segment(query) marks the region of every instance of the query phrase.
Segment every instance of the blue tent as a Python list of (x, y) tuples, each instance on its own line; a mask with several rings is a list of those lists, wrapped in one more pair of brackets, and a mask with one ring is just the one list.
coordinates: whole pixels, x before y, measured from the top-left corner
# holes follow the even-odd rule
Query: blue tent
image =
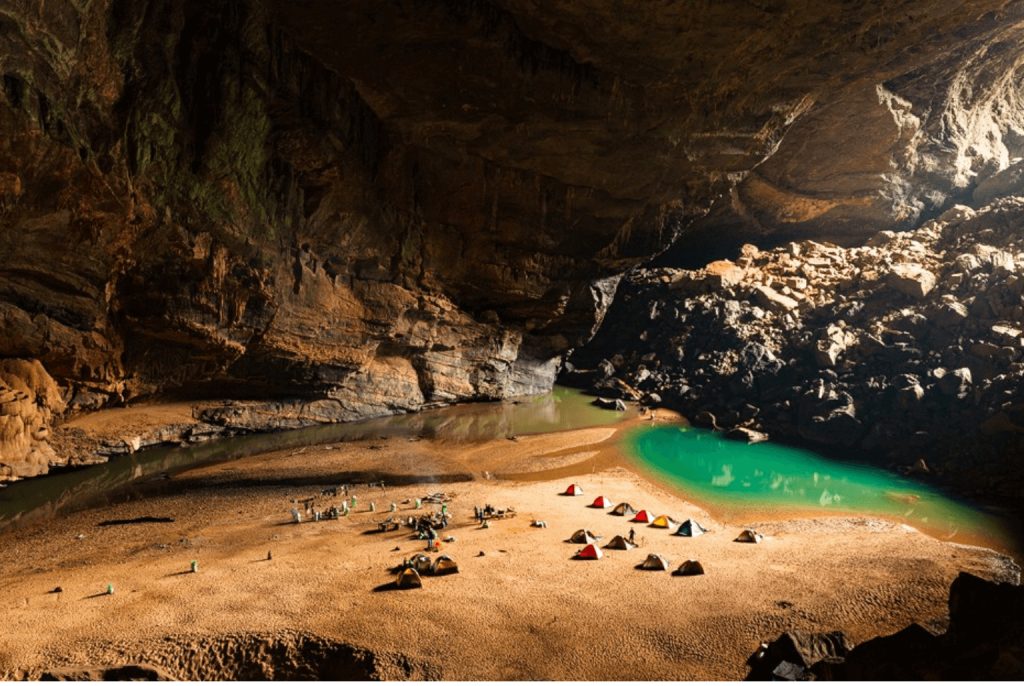
[(681, 524), (676, 532), (676, 535), (692, 537), (700, 536), (707, 531), (698, 523), (691, 519), (688, 519)]

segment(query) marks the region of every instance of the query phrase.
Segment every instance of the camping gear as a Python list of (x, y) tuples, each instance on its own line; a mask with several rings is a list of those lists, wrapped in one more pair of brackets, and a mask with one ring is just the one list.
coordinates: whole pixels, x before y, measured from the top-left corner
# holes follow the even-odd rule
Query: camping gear
[(596, 542), (600, 537), (595, 535), (588, 530), (580, 529), (575, 532), (569, 539), (569, 543), (588, 544)]
[(571, 496), (582, 496), (583, 492), (582, 488), (576, 484), (571, 484), (564, 493), (564, 495)]
[(653, 554), (649, 554), (645, 560), (640, 566), (640, 568), (646, 570), (667, 571), (669, 568), (669, 561), (661, 555)]
[(419, 573), (413, 567), (408, 567), (401, 570), (398, 574), (396, 581), (396, 586), (401, 589), (414, 588), (422, 588), (422, 581)]
[(444, 575), (458, 573), (459, 571), (457, 563), (448, 556), (442, 555), (437, 558), (433, 564), (432, 569), (432, 574), (437, 575)]
[(673, 528), (678, 524), (666, 515), (660, 515), (651, 522), (650, 526), (657, 528)]
[(429, 573), (431, 569), (432, 565), (430, 558), (422, 553), (412, 558), (410, 562), (411, 566), (418, 572), (423, 573)]
[(695, 560), (687, 560), (680, 565), (673, 573), (673, 575), (680, 576), (684, 576), (701, 575), (705, 574), (704, 568), (700, 562)]
[(628, 503), (624, 502), (617, 505), (611, 512), (611, 514), (619, 516), (626, 516), (630, 515), (635, 514), (636, 510)]
[(630, 550), (637, 547), (635, 543), (632, 543), (622, 536), (620, 535), (616, 535), (604, 547), (609, 549), (624, 550)]
[(597, 497), (590, 506), (590, 507), (603, 509), (611, 506), (612, 504), (609, 499), (602, 495)]
[(632, 520), (633, 522), (646, 523), (651, 523), (654, 518), (649, 511), (645, 510), (639, 510), (635, 515)]
[(695, 537), (704, 534), (707, 530), (703, 528), (700, 524), (691, 519), (688, 519), (681, 524), (675, 534), (681, 536)]
[(735, 540), (735, 542), (750, 543), (760, 543), (763, 539), (764, 536), (751, 529), (744, 529)]
[(600, 559), (604, 556), (599, 548), (592, 543), (586, 546), (578, 552), (575, 556), (576, 559)]

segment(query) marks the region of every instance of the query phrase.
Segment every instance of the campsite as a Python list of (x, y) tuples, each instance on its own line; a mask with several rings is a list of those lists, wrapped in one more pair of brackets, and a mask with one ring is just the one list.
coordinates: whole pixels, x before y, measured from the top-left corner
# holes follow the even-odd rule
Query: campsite
[[(240, 673), (229, 663), (186, 660), (192, 645), (207, 639), (286, 642), (303, 635), (372, 652), (383, 678), (510, 679), (732, 679), (746, 675), (745, 661), (759, 641), (777, 635), (780, 627), (809, 630), (822, 625), (842, 626), (854, 642), (894, 631), (945, 605), (949, 582), (964, 565), (998, 575), (1007, 559), (980, 548), (955, 547), (894, 522), (856, 517), (793, 518), (780, 511), (740, 519), (707, 510), (634, 469), (618, 448), (622, 434), (641, 421), (616, 425), (462, 444), (380, 437), (297, 451), (281, 451), (188, 470), (164, 480), (146, 497), (73, 513), (47, 524), (12, 531), (0, 560), (0, 571), (9, 582), (2, 610), (8, 631), (0, 636), (0, 653), (9, 664), (92, 664), (125, 660), (173, 665), (182, 677), (209, 678)], [(312, 510), (341, 502), (338, 484), (350, 484), (347, 515), (292, 522), (292, 501), (313, 497)], [(449, 518), (430, 551), (408, 519), (440, 520), (443, 506)], [(764, 535), (758, 546), (734, 542), (746, 528)], [(598, 495), (631, 507), (590, 507)], [(561, 496), (572, 482), (590, 497)], [(47, 652), (58, 635), (66, 649), (57, 656)], [(133, 526), (97, 526), (97, 522), (137, 520)], [(654, 570), (640, 569), (651, 555), (661, 556)], [(664, 514), (672, 528), (648, 526)], [(377, 526), (391, 517), (401, 525), (395, 529)], [(475, 514), (489, 505), (485, 528)], [(197, 573), (187, 573), (190, 559), (199, 561)], [(568, 542), (579, 531), (587, 544)], [(502, 465), (517, 465), (517, 473), (503, 472)], [(577, 646), (593, 646), (583, 659)], [(631, 521), (646, 511), (648, 522)]]

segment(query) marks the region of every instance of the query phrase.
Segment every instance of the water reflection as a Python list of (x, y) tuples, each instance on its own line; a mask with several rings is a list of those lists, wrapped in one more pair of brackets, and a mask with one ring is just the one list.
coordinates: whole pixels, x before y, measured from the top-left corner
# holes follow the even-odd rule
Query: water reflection
[(682, 487), (690, 496), (706, 502), (711, 506), (733, 511), (750, 510), (821, 510), (836, 513), (857, 513), (887, 516), (905, 520), (944, 538), (962, 534), (1003, 536), (1002, 525), (996, 518), (948, 498), (929, 486), (884, 470), (829, 459), (812, 452), (768, 442), (750, 445), (725, 439), (718, 433), (678, 426), (637, 429), (627, 440), (629, 451), (640, 463), (665, 479)]
[(259, 434), (220, 439), (188, 447), (163, 447), (150, 449), (103, 464), (53, 474), (12, 484), (0, 490), (0, 530), (14, 522), (51, 516), (70, 509), (97, 505), (123, 496), (123, 488), (139, 480), (157, 478), (186, 468), (260, 453), (322, 444), (388, 437), (418, 437), (441, 441), (461, 443), (480, 442), (497, 438), (589, 427), (612, 423), (634, 415), (635, 411), (620, 413), (593, 407), (591, 398), (571, 389), (556, 387), (551, 393), (513, 401), (470, 404), (345, 424), (327, 425), (269, 434)]

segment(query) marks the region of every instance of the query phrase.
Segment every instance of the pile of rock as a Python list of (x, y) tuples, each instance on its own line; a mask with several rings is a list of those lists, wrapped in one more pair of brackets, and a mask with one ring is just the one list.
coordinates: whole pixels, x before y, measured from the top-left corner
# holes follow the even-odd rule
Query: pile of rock
[[(721, 260), (695, 270), (664, 268), (635, 270), (624, 278), (605, 322), (593, 341), (570, 357), (562, 380), (590, 387), (603, 396), (632, 397), (666, 405), (723, 430), (742, 429), (863, 452), (884, 462), (950, 474), (971, 467), (974, 489), (1005, 486), (1007, 470), (995, 458), (1024, 448), (1024, 402), (1021, 391), (1024, 378), (1024, 198), (1005, 198), (978, 211), (959, 205), (910, 233), (879, 232), (865, 246), (849, 248), (807, 241), (765, 251), (746, 244), (735, 261)], [(1007, 492), (1020, 495), (1020, 479)], [(760, 435), (740, 430), (733, 435)]]
[(894, 634), (875, 638), (853, 646), (842, 632), (814, 633), (788, 632), (761, 646), (748, 661), (751, 670), (747, 680), (852, 680), (856, 681), (969, 680), (989, 679), (1018, 680), (1024, 677), (1024, 591), (1014, 578), (1008, 584), (989, 581), (962, 571), (950, 588), (948, 628), (944, 632), (915, 623)]

